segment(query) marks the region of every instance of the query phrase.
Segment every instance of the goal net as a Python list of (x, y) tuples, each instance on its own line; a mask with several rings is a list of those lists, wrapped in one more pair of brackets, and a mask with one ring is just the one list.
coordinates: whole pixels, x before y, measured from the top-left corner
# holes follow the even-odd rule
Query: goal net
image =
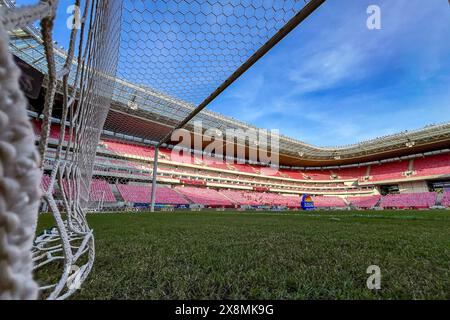
[[(74, 0), (68, 12), (73, 12), (73, 22), (67, 32), (69, 49), (63, 50), (54, 43), (55, 16), (61, 3), (57, 0), (37, 0), (35, 5), (21, 6), (12, 0), (0, 0), (0, 299), (30, 299), (34, 298), (65, 299), (75, 292), (91, 271), (95, 257), (94, 236), (86, 218), (87, 210), (117, 209), (117, 200), (111, 192), (111, 185), (124, 200), (124, 208), (142, 200), (131, 196), (129, 190), (141, 189), (156, 190), (157, 159), (161, 159), (161, 172), (173, 170), (168, 149), (160, 150), (150, 146), (170, 146), (171, 133), (180, 127), (194, 133), (194, 121), (203, 122), (203, 130), (247, 129), (248, 125), (203, 109), (234, 81), (263, 56), (325, 0), (210, 0), (206, 1), (182, 0), (153, 1), (135, 0)], [(20, 86), (20, 70), (14, 61), (17, 56), (44, 75), (43, 88), (42, 107), (30, 124), (27, 100)], [(136, 155), (136, 144), (142, 148), (144, 155)], [(38, 211), (51, 213), (38, 218)], [(132, 144), (125, 150), (119, 143)], [(148, 198), (146, 193), (142, 199), (147, 203)]]
[[(41, 298), (63, 299), (71, 295), (86, 278), (92, 267), (95, 255), (93, 232), (86, 221), (85, 210), (88, 200), (93, 167), (98, 141), (110, 106), (116, 73), (120, 29), (121, 1), (75, 0), (73, 8), (73, 22), (68, 30), (70, 34), (69, 50), (63, 53), (56, 48), (52, 34), (58, 4), (57, 0), (42, 0), (35, 5), (16, 7), (13, 2), (3, 0), (1, 9), (0, 36), (1, 72), (0, 139), (0, 222), (6, 221), (6, 225), (0, 224), (0, 235), (2, 243), (0, 247), (0, 298), (37, 298), (38, 287), (31, 277), (30, 268), (38, 276)], [(45, 99), (40, 126), (38, 153), (34, 147), (34, 135), (26, 113), (26, 101), (19, 87), (19, 72), (8, 49), (8, 43), (20, 35), (20, 31), (26, 31), (29, 36), (35, 36), (45, 55)], [(36, 217), (41, 195), (41, 175), (45, 171), (43, 194), (44, 204), (54, 219), (48, 223), (49, 229), (43, 224), (36, 225)], [(56, 147), (51, 135), (56, 95), (63, 96)], [(47, 159), (51, 152), (53, 161), (38, 161)], [(35, 229), (39, 235), (32, 241)]]

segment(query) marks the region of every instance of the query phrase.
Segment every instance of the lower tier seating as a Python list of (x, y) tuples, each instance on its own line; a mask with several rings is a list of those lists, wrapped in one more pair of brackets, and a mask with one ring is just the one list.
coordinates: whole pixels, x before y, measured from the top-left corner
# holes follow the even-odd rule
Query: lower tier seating
[[(132, 185), (118, 184), (117, 187), (121, 195), (126, 202), (139, 203), (151, 203), (151, 193), (152, 189), (151, 186), (139, 185)], [(173, 189), (163, 186), (158, 186), (156, 190), (156, 198), (155, 202), (159, 204), (189, 204), (189, 202), (175, 191)]]
[(255, 206), (260, 205), (277, 206), (300, 207), (300, 197), (296, 195), (282, 195), (274, 193), (258, 192), (251, 191), (233, 190), (220, 190), (219, 192), (226, 197), (234, 202), (239, 205), (244, 205)]
[(374, 207), (378, 202), (382, 196), (376, 195), (373, 196), (369, 196), (353, 197), (349, 197), (348, 199), (351, 204), (358, 208), (366, 209)]
[(404, 172), (408, 170), (408, 161), (402, 161), (400, 162), (396, 162), (386, 163), (379, 165), (372, 165), (370, 173), (371, 179), (373, 181), (381, 181), (386, 180), (399, 179), (404, 178)]
[(443, 196), (443, 197), (441, 201), (441, 203), (443, 206), (450, 207), (450, 191), (446, 191)]
[(436, 199), (436, 192), (422, 192), (420, 193), (393, 194), (384, 196), (381, 201), (380, 206), (384, 208), (428, 208), (435, 205)]
[(115, 202), (117, 201), (112, 191), (110, 186), (106, 181), (97, 179), (93, 179), (91, 183), (90, 194), (90, 200), (93, 201), (98, 201), (111, 202)]
[(217, 191), (212, 189), (192, 187), (176, 187), (176, 190), (181, 193), (195, 204), (207, 205), (214, 206), (228, 206), (233, 205), (233, 202), (221, 194)]
[(41, 183), (41, 187), (44, 193), (45, 192), (49, 189), (48, 188), (50, 183), (50, 176), (45, 174), (45, 175), (42, 176)]
[(347, 206), (343, 199), (339, 197), (329, 196), (323, 196), (321, 197), (315, 197), (313, 198), (314, 206), (318, 208), (331, 207), (335, 208), (339, 208), (346, 207)]

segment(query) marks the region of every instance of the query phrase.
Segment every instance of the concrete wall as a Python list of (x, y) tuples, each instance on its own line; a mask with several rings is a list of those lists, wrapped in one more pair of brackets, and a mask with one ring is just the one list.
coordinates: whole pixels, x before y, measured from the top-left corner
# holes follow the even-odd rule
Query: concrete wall
[(412, 182), (399, 183), (398, 185), (400, 190), (400, 193), (406, 193), (423, 192), (427, 192), (429, 191), (428, 188), (426, 181), (414, 181)]

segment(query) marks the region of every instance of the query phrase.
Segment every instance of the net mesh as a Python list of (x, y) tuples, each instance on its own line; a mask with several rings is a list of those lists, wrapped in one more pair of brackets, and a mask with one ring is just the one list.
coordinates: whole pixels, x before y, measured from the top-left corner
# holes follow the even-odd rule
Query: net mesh
[[(51, 211), (55, 227), (46, 230), (35, 239), (32, 251), (32, 259), (43, 297), (51, 299), (63, 299), (69, 297), (86, 278), (92, 267), (95, 254), (93, 232), (86, 221), (86, 210), (102, 210), (106, 203), (122, 203), (125, 208), (132, 202), (126, 185), (133, 187), (144, 186), (147, 192), (151, 178), (152, 149), (134, 163), (127, 163), (133, 168), (126, 177), (111, 171), (111, 163), (107, 165), (107, 173), (103, 175), (98, 170), (94, 171), (94, 162), (100, 162), (96, 155), (102, 128), (113, 131), (119, 129), (129, 132), (141, 128), (139, 143), (158, 142), (177, 126), (209, 95), (234, 72), (309, 2), (302, 0), (176, 1), (110, 0), (74, 0), (75, 7), (81, 7), (81, 27), (70, 30), (70, 46), (66, 53), (54, 47), (53, 30), (58, 0), (43, 0), (32, 6), (16, 8), (11, 0), (0, 0), (2, 4), (1, 27), (10, 31), (9, 50), (23, 58), (46, 75), (43, 117), (39, 122), (40, 130), (39, 148), (45, 202), (42, 211)], [(205, 121), (207, 127), (220, 128), (231, 123), (206, 110), (193, 119)], [(136, 126), (134, 122), (121, 123), (124, 113), (137, 116), (133, 119), (152, 119), (155, 126)], [(35, 32), (31, 26), (36, 21), (40, 23), (40, 32)], [(53, 134), (55, 116), (59, 125), (57, 135)], [(25, 48), (19, 46), (26, 41), (31, 41)], [(31, 210), (27, 216), (32, 218), (35, 210)], [(237, 122), (230, 124), (239, 127), (243, 125)], [(170, 172), (165, 180), (170, 183)], [(23, 102), (21, 111), (26, 110)], [(110, 112), (111, 102), (114, 109)]]
[[(109, 110), (114, 83), (115, 70), (117, 65), (118, 41), (120, 26), (120, 1), (93, 1), (86, 1), (77, 44), (76, 37), (77, 33), (76, 28), (72, 30), (70, 46), (65, 66), (62, 70), (62, 82), (63, 106), (58, 145), (47, 191), (44, 197), (56, 221), (56, 227), (46, 232), (37, 238), (33, 251), (37, 270), (43, 266), (49, 268), (48, 264), (53, 261), (63, 260), (62, 275), (56, 283), (43, 287), (50, 290), (49, 299), (63, 299), (71, 295), (87, 277), (94, 262), (94, 244), (93, 231), (89, 228), (85, 215), (85, 210), (88, 204), (90, 187), (97, 146), (106, 116)], [(51, 106), (58, 79), (52, 79), (52, 58), (48, 53), (52, 50), (51, 45), (47, 40), (46, 44), (47, 60), (49, 67), (48, 87), (44, 111), (43, 132), (45, 136), (40, 139), (42, 157), (46, 158), (48, 134), (50, 130)], [(78, 47), (74, 85), (69, 89), (69, 78), (75, 47)], [(46, 38), (46, 27), (45, 20), (41, 23), (44, 42)], [(55, 251), (55, 241), (61, 243)], [(64, 212), (66, 220), (62, 219), (61, 212)]]
[[(190, 112), (208, 96), (240, 66), (305, 6), (310, 1), (300, 0), (233, 0), (183, 1), (179, 0), (159, 1), (138, 1), (124, 0), (121, 39), (118, 68), (117, 74), (120, 80), (114, 94), (114, 99), (117, 103), (115, 109), (121, 112), (130, 112), (140, 116), (144, 115), (165, 125), (165, 127), (149, 127), (146, 133), (137, 133), (133, 126), (122, 129), (127, 133), (145, 137), (158, 142), (169, 132), (186, 118)], [(192, 125), (194, 120), (201, 120), (206, 128), (220, 128), (224, 125), (240, 127), (239, 123), (224, 122), (222, 117), (205, 110), (187, 125)], [(115, 117), (108, 117), (106, 129), (116, 130)]]
[[(42, 161), (41, 170), (44, 174), (45, 182), (44, 204), (52, 214), (54, 227), (46, 230), (37, 236), (32, 247), (32, 259), (36, 276), (41, 287), (41, 297), (52, 299), (63, 299), (70, 296), (86, 278), (92, 267), (95, 255), (93, 232), (88, 225), (85, 214), (88, 203), (93, 168), (98, 142), (111, 102), (117, 64), (122, 1), (75, 0), (75, 9), (80, 8), (81, 17), (79, 26), (75, 23), (70, 32), (70, 44), (68, 52), (60, 52), (54, 47), (53, 30), (58, 1), (42, 1), (33, 6), (17, 7), (10, 1), (5, 0), (2, 4), (2, 26), (9, 29), (13, 35), (20, 34), (20, 29), (26, 30), (33, 29), (32, 24), (37, 20), (40, 24), (40, 33), (35, 38), (42, 43), (46, 63), (43, 71), (46, 75), (46, 91), (39, 145), (39, 151)], [(58, 137), (51, 136), (56, 96), (62, 97), (62, 107)]]

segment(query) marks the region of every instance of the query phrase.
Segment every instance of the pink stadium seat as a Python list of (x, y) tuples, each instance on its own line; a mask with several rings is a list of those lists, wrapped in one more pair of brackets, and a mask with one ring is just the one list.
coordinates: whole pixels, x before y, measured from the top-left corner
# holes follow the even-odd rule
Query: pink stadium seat
[[(50, 182), (50, 176), (45, 174), (45, 175), (42, 176), (41, 185), (42, 190), (45, 192), (48, 190)], [(53, 194), (55, 191), (56, 190), (53, 190)]]
[[(170, 161), (171, 160), (172, 150), (171, 150), (164, 148), (160, 148), (159, 151), (159, 159), (168, 160)], [(152, 156), (153, 157), (154, 153)]]
[[(58, 124), (52, 124), (50, 129), (49, 136), (51, 139), (55, 139), (58, 140), (60, 135), (60, 125)], [(32, 121), (32, 125), (34, 132), (37, 136), (40, 136), (42, 131), (42, 122), (38, 120), (34, 119)], [(69, 136), (69, 131), (66, 127), (64, 140), (68, 142)]]
[(138, 145), (134, 145), (129, 143), (114, 141), (106, 140), (102, 140), (101, 145), (107, 150), (113, 153), (124, 156), (131, 156), (150, 157), (154, 157), (154, 148), (146, 147)]
[(450, 207), (450, 191), (446, 191), (445, 193), (444, 191), (443, 199), (442, 197), (441, 203), (443, 206)]
[(399, 162), (384, 163), (380, 165), (372, 165), (370, 173), (371, 179), (373, 181), (377, 181), (390, 180), (395, 179), (404, 178), (403, 173), (408, 170), (408, 166), (409, 162), (407, 161), (403, 161)]
[(255, 206), (260, 205), (281, 206), (296, 207), (300, 207), (300, 197), (296, 195), (291, 195), (287, 196), (281, 195), (274, 193), (256, 192), (252, 191), (232, 190), (220, 190), (219, 192), (228, 198), (231, 199), (239, 205), (250, 205)]
[(110, 186), (106, 181), (97, 179), (93, 179), (91, 183), (90, 194), (90, 200), (93, 201), (98, 201), (111, 202), (115, 202), (117, 201), (112, 191)]
[(394, 207), (399, 208), (428, 208), (435, 205), (436, 199), (436, 192), (422, 192), (420, 193), (393, 194), (384, 196), (381, 201), (380, 206), (384, 208), (390, 208)]
[(350, 197), (347, 199), (356, 207), (365, 209), (374, 207), (378, 202), (380, 200), (381, 196), (377, 195), (376, 195), (371, 196)]
[(450, 154), (445, 154), (441, 155), (431, 156), (423, 158), (418, 158), (414, 160), (414, 168), (416, 175), (420, 176), (441, 175), (446, 174), (450, 174)]
[(308, 177), (312, 180), (330, 180), (331, 178), (331, 172), (328, 170), (326, 170), (322, 171), (319, 170), (315, 171), (305, 171), (303, 172), (304, 178), (302, 179), (308, 179)]
[(228, 199), (232, 199), (236, 204), (243, 205), (258, 205), (257, 201), (252, 197), (251, 196), (252, 192), (237, 190), (220, 190), (219, 192), (223, 195), (227, 197)]
[(346, 168), (333, 170), (333, 173), (337, 175), (339, 180), (340, 179), (360, 179), (366, 175), (367, 167), (357, 167), (353, 168)]
[(343, 199), (339, 197), (329, 196), (318, 196), (313, 198), (314, 206), (318, 208), (331, 207), (339, 208), (347, 206)]
[[(139, 203), (151, 203), (151, 186), (133, 185), (118, 184), (117, 187), (120, 193), (124, 200), (128, 202)], [(189, 204), (189, 202), (175, 191), (173, 189), (163, 186), (158, 186), (156, 190), (156, 198), (155, 202), (159, 204)]]
[(197, 204), (215, 206), (227, 206), (234, 205), (232, 201), (221, 194), (217, 191), (212, 189), (192, 187), (177, 187), (176, 189), (194, 203)]
[(36, 134), (34, 135), (40, 136), (41, 132), (41, 122), (35, 119), (31, 120), (32, 125), (34, 133)]
[(203, 157), (202, 161), (202, 165), (212, 168), (214, 168), (226, 170), (230, 170), (229, 164), (226, 161), (219, 158), (209, 157)]
[(305, 179), (302, 173), (299, 171), (294, 170), (280, 169), (280, 173), (282, 177), (283, 176), (287, 178), (303, 180)]

